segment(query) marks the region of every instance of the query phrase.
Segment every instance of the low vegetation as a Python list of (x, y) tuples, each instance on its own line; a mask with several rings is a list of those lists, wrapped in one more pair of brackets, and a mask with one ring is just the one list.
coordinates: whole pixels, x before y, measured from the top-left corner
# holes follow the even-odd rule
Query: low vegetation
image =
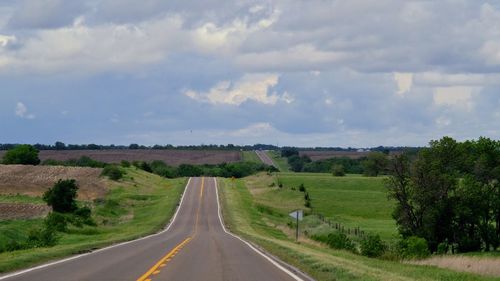
[[(301, 191), (269, 186), (274, 179), (262, 174), (235, 181), (219, 179), (220, 193), (225, 223), (231, 231), (261, 246), (284, 261), (289, 263), (303, 270), (318, 280), (494, 280), (496, 279), (465, 273), (459, 273), (444, 269), (406, 264), (394, 261), (369, 258), (354, 254), (349, 251), (330, 249), (306, 238), (302, 234), (299, 243), (295, 242), (294, 231), (286, 225), (293, 223), (293, 219), (288, 217), (288, 211), (302, 207), (303, 200)], [(308, 184), (304, 184), (310, 193), (313, 189)], [(265, 182), (269, 184), (260, 185)]]
[(4, 153), (2, 164), (11, 164), (32, 165), (37, 165), (41, 162), (38, 156), (39, 151), (30, 145), (19, 145)]
[(136, 167), (145, 171), (153, 173), (167, 178), (184, 177), (215, 176), (213, 177), (240, 178), (245, 177), (262, 171), (273, 172), (277, 169), (262, 163), (250, 162), (246, 162), (226, 163), (215, 165), (197, 165), (183, 164), (177, 167), (170, 166), (163, 162), (158, 160), (149, 163), (141, 161), (136, 161), (131, 163)]
[[(76, 210), (74, 204), (68, 204), (74, 211), (64, 213), (54, 212), (46, 218), (23, 220), (0, 220), (0, 248), (5, 249), (0, 255), (0, 272), (8, 271), (65, 256), (84, 252), (118, 242), (132, 239), (156, 232), (164, 226), (173, 214), (186, 182), (185, 178), (173, 179), (167, 179), (133, 168), (129, 168), (126, 175), (118, 182), (110, 182), (109, 192), (104, 196), (85, 201), (76, 201)], [(17, 199), (12, 196), (0, 196), (0, 201), (25, 201), (41, 202), (38, 198), (31, 199), (21, 196)], [(29, 248), (16, 246), (12, 241), (16, 241), (20, 244), (29, 243)], [(92, 222), (81, 220), (89, 215)], [(51, 234), (45, 230), (52, 227)]]

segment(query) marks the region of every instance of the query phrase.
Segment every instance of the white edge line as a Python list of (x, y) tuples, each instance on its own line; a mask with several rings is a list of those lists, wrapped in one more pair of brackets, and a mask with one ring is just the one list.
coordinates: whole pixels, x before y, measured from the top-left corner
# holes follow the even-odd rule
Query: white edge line
[(221, 216), (221, 212), (218, 193), (218, 186), (217, 179), (214, 177), (216, 193), (218, 209), (218, 213), (219, 221), (225, 233), (229, 234), (233, 237), (238, 239), (245, 244), (254, 251), (263, 257), (267, 260), (272, 264), (287, 274), (295, 280), (299, 281), (303, 281), (305, 280), (301, 278), (291, 271), (284, 267), (273, 259), (268, 256), (257, 249), (251, 244), (245, 240), (234, 234), (228, 231), (225, 227)]
[(40, 265), (35, 267), (23, 270), (2, 276), (0, 276), (0, 280), (8, 279), (9, 278), (27, 273), (33, 271), (48, 267), (62, 263), (77, 259), (113, 248), (137, 242), (146, 239), (160, 235), (168, 231), (175, 221), (178, 213), (181, 208), (187, 189), (191, 181), (191, 176), (186, 185), (179, 204), (174, 215), (165, 229), (157, 233), (142, 237), (137, 239), (124, 242), (95, 250), (91, 252), (78, 255), (67, 258), (53, 262), (45, 264)]

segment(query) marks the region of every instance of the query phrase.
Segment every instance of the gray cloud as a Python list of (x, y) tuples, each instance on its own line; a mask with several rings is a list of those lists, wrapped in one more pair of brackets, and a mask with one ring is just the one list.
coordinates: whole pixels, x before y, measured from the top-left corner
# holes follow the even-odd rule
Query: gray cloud
[(82, 14), (86, 9), (84, 2), (80, 1), (48, 0), (22, 0), (14, 6), (14, 11), (8, 23), (8, 27), (15, 29), (39, 29), (56, 28), (72, 24), (76, 17)]
[[(484, 135), (500, 139), (500, 96), (500, 5), (483, 1), (399, 1), (395, 0), (345, 1), (165, 1), (99, 0), (77, 1), (44, 0), (40, 1), (8, 1), (0, 4), (0, 25), (7, 23), (0, 33), (0, 84), (3, 88), (0, 103), (4, 141), (30, 138), (19, 131), (19, 121), (12, 113), (12, 105), (21, 100), (32, 107), (38, 117), (32, 121), (34, 142), (53, 142), (62, 136), (73, 142), (128, 142), (161, 143), (262, 142), (303, 145), (423, 145), (430, 139), (447, 134), (463, 139)], [(60, 114), (62, 108), (69, 113)]]

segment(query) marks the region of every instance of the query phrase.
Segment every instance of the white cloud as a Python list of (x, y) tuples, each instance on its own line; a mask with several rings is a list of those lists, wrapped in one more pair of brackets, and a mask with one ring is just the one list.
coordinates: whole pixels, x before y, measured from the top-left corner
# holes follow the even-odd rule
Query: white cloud
[(263, 123), (258, 123), (252, 124), (247, 127), (229, 132), (228, 134), (229, 136), (242, 138), (243, 137), (262, 137), (267, 135), (276, 133), (276, 130), (277, 129), (273, 128), (271, 124), (266, 122), (261, 122)]
[(26, 106), (22, 102), (18, 102), (16, 105), (15, 112), (16, 116), (17, 116), (24, 119), (34, 119), (36, 115), (29, 113), (28, 114), (28, 110)]
[(410, 91), (413, 83), (413, 74), (411, 73), (401, 73), (397, 72), (395, 73), (394, 74), (394, 80), (396, 81), (398, 88), (397, 94), (400, 96), (403, 96)]
[(218, 83), (207, 92), (198, 92), (191, 90), (184, 91), (184, 94), (192, 99), (204, 102), (208, 102), (214, 104), (222, 104), (239, 105), (247, 101), (251, 100), (265, 104), (272, 105), (276, 104), (280, 100), (289, 103), (293, 102), (294, 100), (292, 96), (286, 92), (281, 95), (275, 92), (270, 92), (271, 88), (278, 84), (279, 76), (276, 74), (247, 74), (232, 84), (230, 81), (222, 81)]
[(435, 104), (439, 106), (446, 106), (454, 108), (461, 110), (470, 111), (474, 108), (474, 96), (480, 92), (481, 88), (478, 87), (454, 86), (452, 87), (439, 87), (434, 89), (433, 99)]
[(1, 35), (0, 33), (0, 47), (6, 47), (9, 43), (17, 41), (15, 36)]

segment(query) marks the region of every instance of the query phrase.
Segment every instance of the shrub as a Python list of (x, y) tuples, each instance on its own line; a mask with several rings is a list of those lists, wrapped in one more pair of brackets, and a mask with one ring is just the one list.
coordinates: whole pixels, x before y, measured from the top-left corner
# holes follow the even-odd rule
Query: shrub
[(333, 176), (345, 176), (345, 173), (344, 166), (340, 164), (336, 164), (332, 166), (332, 172)]
[(401, 255), (403, 258), (407, 258), (411, 259), (416, 258), (424, 258), (429, 256), (430, 254), (430, 250), (429, 252), (427, 241), (423, 238), (422, 238), (415, 236), (411, 236), (411, 237), (404, 239), (400, 241), (400, 249)]
[(54, 246), (57, 242), (58, 238), (54, 229), (47, 227), (43, 227), (45, 228), (39, 228), (31, 229), (28, 236), (28, 244), (32, 247), (45, 247)]
[(360, 246), (361, 254), (368, 257), (379, 257), (384, 254), (384, 253), (387, 248), (386, 244), (382, 241), (379, 235), (369, 235), (369, 236), (363, 239)]
[(131, 163), (129, 161), (123, 160), (121, 162), (121, 166), (125, 168), (127, 168), (131, 166)]
[(315, 240), (326, 243), (329, 247), (336, 249), (343, 249), (353, 251), (355, 250), (355, 246), (353, 242), (348, 238), (346, 234), (339, 232), (332, 232), (334, 233), (330, 233), (327, 235), (314, 235), (311, 237)]
[(301, 183), (299, 187), (299, 191), (301, 192), (305, 192), (306, 190), (306, 189), (303, 183)]
[(103, 172), (102, 170), (101, 176), (106, 176), (110, 179), (115, 181), (121, 179), (125, 173), (118, 167), (114, 165), (109, 165), (105, 167), (104, 166)]
[(448, 243), (444, 242), (438, 244), (436, 253), (439, 255), (443, 255), (447, 253), (449, 248), (449, 247)]
[(44, 193), (43, 199), (48, 205), (52, 207), (53, 211), (63, 213), (68, 213), (77, 210), (76, 199), (78, 187), (74, 179), (62, 180), (60, 179), (55, 185)]
[(45, 219), (44, 223), (46, 228), (51, 228), (56, 231), (62, 232), (66, 232), (67, 230), (67, 225), (68, 221), (65, 215), (62, 214), (57, 212), (51, 212)]
[(12, 164), (33, 165), (37, 165), (41, 162), (38, 156), (39, 151), (31, 145), (18, 145), (13, 148), (7, 151), (3, 158), (3, 164)]

